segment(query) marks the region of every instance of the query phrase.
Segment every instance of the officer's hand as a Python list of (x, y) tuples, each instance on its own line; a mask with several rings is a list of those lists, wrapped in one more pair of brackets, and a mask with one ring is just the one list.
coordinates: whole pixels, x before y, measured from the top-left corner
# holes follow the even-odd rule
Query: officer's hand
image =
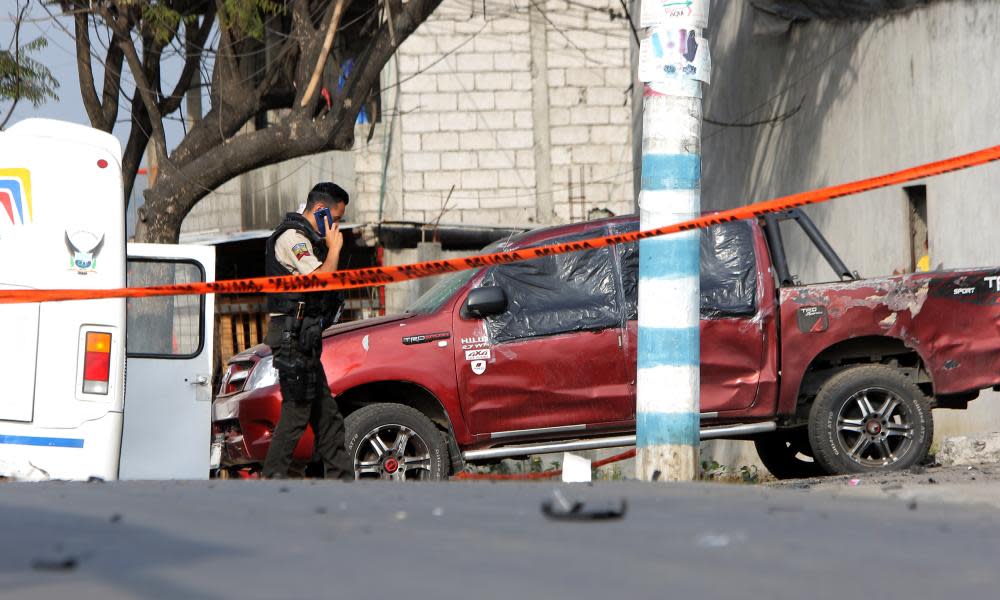
[(329, 251), (339, 253), (343, 246), (343, 236), (339, 229), (339, 223), (335, 223), (325, 232), (325, 238)]

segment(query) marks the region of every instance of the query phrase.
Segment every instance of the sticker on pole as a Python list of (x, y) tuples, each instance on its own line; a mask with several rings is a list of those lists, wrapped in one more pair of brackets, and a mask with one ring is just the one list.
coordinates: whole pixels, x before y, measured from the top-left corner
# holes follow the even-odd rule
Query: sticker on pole
[(705, 28), (708, 23), (708, 0), (642, 0), (640, 26), (646, 28), (666, 24), (697, 28)]
[(646, 83), (673, 81), (699, 81), (710, 85), (711, 64), (707, 40), (697, 36), (693, 29), (658, 27), (649, 36), (640, 43), (638, 73), (640, 80)]

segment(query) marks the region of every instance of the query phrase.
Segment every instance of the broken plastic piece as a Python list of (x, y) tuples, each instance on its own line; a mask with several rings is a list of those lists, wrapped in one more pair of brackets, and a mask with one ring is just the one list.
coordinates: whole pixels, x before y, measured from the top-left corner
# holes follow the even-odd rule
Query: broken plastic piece
[(617, 506), (609, 506), (589, 507), (583, 502), (567, 500), (559, 490), (555, 490), (553, 494), (556, 501), (546, 501), (542, 503), (541, 510), (546, 517), (555, 520), (578, 520), (582, 521), (619, 519), (625, 516), (627, 509), (627, 501), (623, 498)]

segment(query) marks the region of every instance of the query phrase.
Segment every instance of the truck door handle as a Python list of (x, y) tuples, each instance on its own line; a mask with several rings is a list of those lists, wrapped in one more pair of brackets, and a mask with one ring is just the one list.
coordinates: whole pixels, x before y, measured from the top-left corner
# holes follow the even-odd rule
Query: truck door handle
[(204, 386), (208, 385), (208, 377), (204, 375), (199, 375), (192, 380), (190, 379), (185, 379), (185, 381), (191, 385)]

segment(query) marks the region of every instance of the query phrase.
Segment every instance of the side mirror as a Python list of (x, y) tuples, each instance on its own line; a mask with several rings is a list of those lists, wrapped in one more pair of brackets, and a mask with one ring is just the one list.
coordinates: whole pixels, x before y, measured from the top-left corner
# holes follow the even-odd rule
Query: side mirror
[(507, 300), (505, 292), (499, 287), (492, 286), (476, 288), (470, 291), (466, 299), (463, 312), (468, 316), (479, 318), (486, 317), (504, 312), (507, 307)]

